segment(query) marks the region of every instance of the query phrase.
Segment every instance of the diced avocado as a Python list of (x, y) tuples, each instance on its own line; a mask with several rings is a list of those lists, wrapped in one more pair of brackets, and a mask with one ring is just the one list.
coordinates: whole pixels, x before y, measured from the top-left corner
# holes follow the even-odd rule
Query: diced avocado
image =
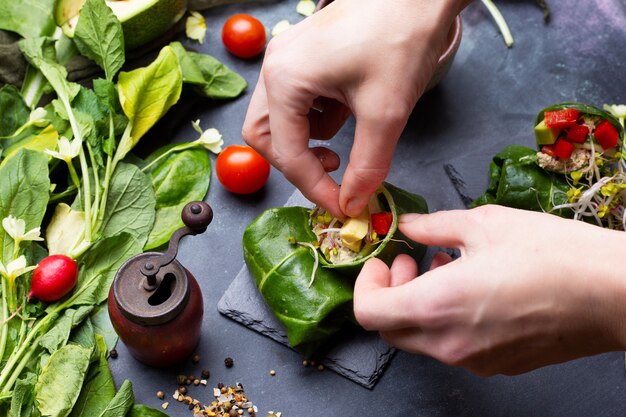
[[(106, 4), (110, 7), (122, 24), (125, 41), (125, 49), (131, 50), (151, 42), (171, 29), (183, 16), (187, 9), (187, 0), (126, 0), (122, 1), (106, 0)], [(57, 25), (61, 26), (65, 35), (69, 37), (73, 37), (79, 14), (85, 0), (55, 0), (54, 15)]]
[(555, 143), (558, 137), (561, 132), (561, 129), (553, 128), (549, 128), (545, 123), (545, 118), (534, 128), (536, 139), (538, 145), (551, 145)]
[(340, 235), (342, 240), (343, 245), (356, 252), (360, 251), (362, 241), (367, 235), (369, 228), (369, 213), (367, 209), (357, 217), (349, 218), (344, 224), (341, 229)]

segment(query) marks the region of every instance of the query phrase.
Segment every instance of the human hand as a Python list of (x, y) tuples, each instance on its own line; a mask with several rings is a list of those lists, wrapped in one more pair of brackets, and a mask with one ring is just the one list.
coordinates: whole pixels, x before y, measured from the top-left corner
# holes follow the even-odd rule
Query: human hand
[[(445, 45), (446, 38), (453, 20), (467, 0), (447, 0), (435, 2), (424, 0), (342, 0), (335, 2), (276, 37), (269, 43), (259, 80), (249, 106), (243, 129), (243, 138), (276, 167), (313, 202), (327, 209), (336, 217), (356, 216), (365, 208), (370, 197), (386, 177), (397, 141), (415, 104), (427, 85)], [(326, 148), (308, 148), (309, 138), (331, 139), (353, 112), (356, 119), (356, 130), (349, 162), (340, 188), (327, 173), (337, 169), (339, 165), (338, 155)]]
[(435, 254), (430, 271), (417, 278), (417, 265), (406, 255), (396, 258), (390, 270), (381, 260), (373, 259), (366, 263), (356, 282), (354, 296), (354, 312), (357, 320), (366, 329), (379, 331), (384, 339), (401, 349), (431, 356), (447, 364), (465, 367), (478, 375), (518, 374), (546, 365), (594, 354), (625, 349), (626, 281), (623, 264), (626, 236), (623, 232), (611, 231), (587, 224), (550, 215), (494, 206), (484, 206), (472, 210), (441, 212), (425, 215), (406, 215), (400, 219), (400, 230), (410, 239), (430, 245), (460, 248), (461, 257), (453, 261), (444, 253)]

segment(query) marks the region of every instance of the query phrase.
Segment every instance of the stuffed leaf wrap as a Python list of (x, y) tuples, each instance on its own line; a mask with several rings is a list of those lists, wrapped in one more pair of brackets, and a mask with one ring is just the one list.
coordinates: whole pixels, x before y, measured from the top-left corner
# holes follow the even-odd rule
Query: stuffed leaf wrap
[[(554, 207), (567, 202), (567, 193), (570, 188), (564, 176), (559, 174), (546, 171), (537, 164), (536, 150), (522, 146), (510, 145), (494, 156), (490, 164), (490, 181), (486, 192), (472, 203), (471, 207), (489, 204), (496, 204), (516, 208), (535, 211), (543, 211), (550, 212)], [(571, 217), (571, 213), (567, 210), (560, 210), (553, 213), (565, 217)]]
[(390, 263), (398, 252), (410, 252), (417, 260), (425, 253), (425, 246), (414, 243), (397, 242), (390, 239), (407, 239), (397, 231), (398, 215), (409, 212), (427, 213), (427, 205), (422, 197), (409, 193), (386, 183), (383, 188), (386, 202), (394, 217), (387, 238), (383, 239), (373, 251), (347, 265), (341, 266), (341, 274), (335, 266), (319, 262), (324, 257), (317, 249), (318, 236), (312, 230), (311, 215), (312, 209), (301, 207), (289, 207), (269, 209), (264, 212), (247, 227), (243, 237), (244, 259), (257, 286), (268, 306), (285, 327), (290, 345), (307, 357), (315, 353), (334, 335), (353, 320), (352, 303), (354, 279), (365, 261), (375, 255)]

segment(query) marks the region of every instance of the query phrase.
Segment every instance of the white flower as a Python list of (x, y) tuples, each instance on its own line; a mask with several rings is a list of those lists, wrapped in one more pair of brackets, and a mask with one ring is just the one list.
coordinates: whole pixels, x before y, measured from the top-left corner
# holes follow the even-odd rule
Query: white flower
[(63, 160), (68, 163), (79, 154), (82, 145), (82, 141), (75, 139), (71, 141), (63, 135), (58, 142), (58, 151), (53, 151), (48, 149), (44, 150), (45, 153), (55, 158)]
[(304, 16), (310, 16), (314, 13), (315, 9), (316, 6), (314, 1), (312, 0), (300, 0), (296, 8), (297, 13), (298, 13)]
[(272, 28), (271, 33), (272, 36), (276, 36), (290, 28), (292, 26), (290, 22), (289, 21), (285, 19), (280, 21)]
[(17, 247), (23, 241), (40, 241), (44, 240), (40, 237), (40, 227), (34, 228), (25, 233), (25, 221), (22, 219), (18, 219), (10, 215), (2, 220), (2, 226), (7, 234), (14, 240)]
[(41, 107), (37, 107), (30, 113), (28, 123), (35, 126), (39, 127), (43, 127), (48, 125), (49, 121), (47, 119), (47, 111)]
[(26, 259), (23, 255), (18, 258), (12, 261), (6, 266), (0, 261), (0, 274), (12, 282), (14, 282), (16, 278), (36, 268), (36, 266), (27, 266)]
[(190, 16), (187, 18), (185, 27), (186, 35), (189, 38), (197, 41), (202, 44), (206, 34), (207, 29), (205, 20), (203, 16), (199, 13), (195, 11), (190, 11)]
[(204, 131), (202, 129), (199, 124), (200, 120), (196, 120), (196, 121), (192, 123), (193, 128), (201, 135), (199, 139), (196, 140), (197, 143), (201, 143), (203, 146), (205, 148), (211, 152), (217, 154), (222, 151), (222, 146), (224, 142), (222, 136), (218, 130), (214, 128), (210, 128)]

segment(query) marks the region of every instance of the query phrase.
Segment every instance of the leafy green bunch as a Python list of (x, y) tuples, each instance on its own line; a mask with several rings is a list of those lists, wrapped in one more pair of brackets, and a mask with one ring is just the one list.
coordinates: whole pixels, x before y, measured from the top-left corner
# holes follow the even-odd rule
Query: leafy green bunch
[[(203, 130), (197, 121), (192, 125), (199, 134), (198, 140), (160, 147), (144, 160), (130, 154), (139, 141), (179, 100), (184, 83), (205, 97), (220, 99), (236, 97), (246, 88), (245, 80), (212, 57), (188, 51), (176, 41), (162, 48), (150, 65), (121, 72), (126, 60), (122, 26), (104, 0), (86, 0), (73, 39), (66, 38), (50, 19), (51, 0), (0, 3), (0, 28), (21, 34), (20, 48), (29, 65), (21, 90), (11, 84), (0, 88), (0, 405), (0, 416), (85, 416), (164, 415), (158, 411), (135, 405), (130, 382), (125, 382), (117, 393), (105, 358), (118, 339), (111, 326), (106, 305), (110, 285), (118, 268), (130, 257), (166, 243), (173, 231), (182, 226), (181, 209), (190, 200), (204, 199), (210, 183), (211, 165), (207, 150), (218, 154), (224, 141), (216, 129)], [(29, 272), (48, 254), (64, 254), (76, 260), (79, 268), (78, 282), (71, 293), (51, 305), (29, 299)], [(104, 77), (92, 80), (89, 87), (69, 81), (65, 64), (76, 53), (90, 59), (101, 68)], [(40, 99), (45, 96), (53, 98), (44, 105)]]

